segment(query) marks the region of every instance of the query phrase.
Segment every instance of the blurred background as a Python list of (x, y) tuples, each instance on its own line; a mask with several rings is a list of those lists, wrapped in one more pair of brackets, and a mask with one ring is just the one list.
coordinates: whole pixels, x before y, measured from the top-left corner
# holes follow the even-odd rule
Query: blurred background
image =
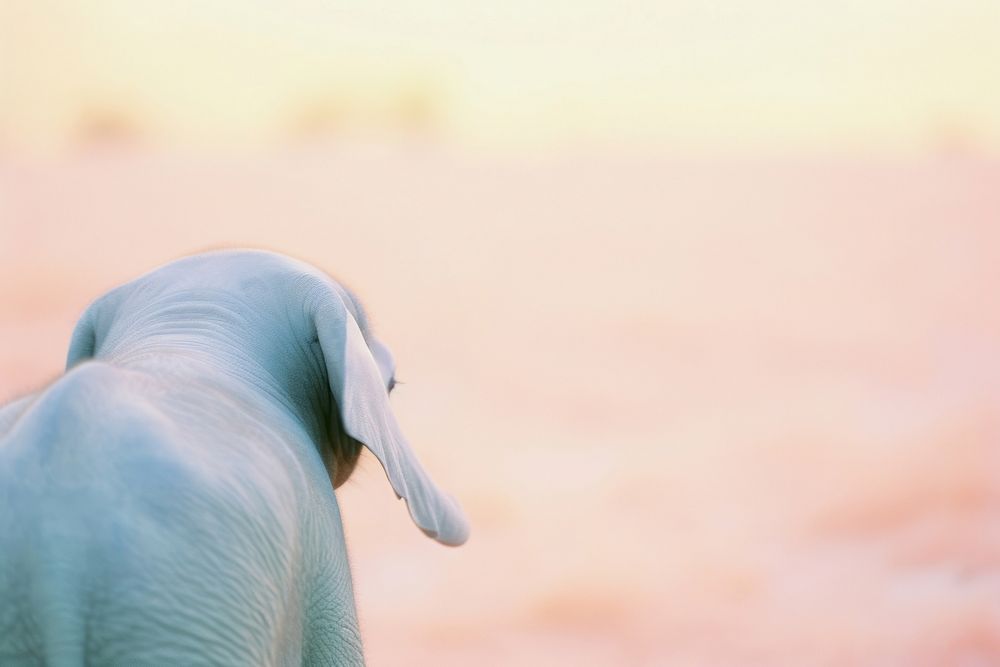
[(511, 2), (180, 0), (0, 0), (0, 401), (37, 388), (59, 375), (73, 322), (91, 298), (165, 261), (205, 248), (255, 246), (290, 253), (331, 271), (363, 296), (405, 382), (392, 396), (402, 425), (437, 481), (460, 498), (473, 521), (473, 538), (459, 550), (442, 548), (415, 531), (375, 460), (367, 456), (340, 495), (370, 665), (780, 665), (975, 666), (1000, 663), (1000, 305), (1000, 4), (992, 0), (814, 0)]

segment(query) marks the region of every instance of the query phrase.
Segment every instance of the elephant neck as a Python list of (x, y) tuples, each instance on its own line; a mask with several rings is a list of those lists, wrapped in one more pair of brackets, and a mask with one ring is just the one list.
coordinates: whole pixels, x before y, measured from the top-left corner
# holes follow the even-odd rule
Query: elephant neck
[(254, 353), (254, 343), (227, 336), (222, 331), (196, 332), (185, 324), (185, 330), (172, 332), (162, 327), (155, 333), (138, 331), (132, 340), (123, 340), (107, 351), (98, 353), (98, 358), (119, 367), (141, 372), (192, 396), (208, 400), (236, 400), (247, 418), (258, 417), (264, 423), (288, 422), (304, 431), (316, 445), (325, 441), (329, 408), (328, 391), (318, 385), (322, 378), (317, 379), (307, 369), (308, 363), (292, 364), (291, 372), (279, 373), (274, 364), (262, 363)]

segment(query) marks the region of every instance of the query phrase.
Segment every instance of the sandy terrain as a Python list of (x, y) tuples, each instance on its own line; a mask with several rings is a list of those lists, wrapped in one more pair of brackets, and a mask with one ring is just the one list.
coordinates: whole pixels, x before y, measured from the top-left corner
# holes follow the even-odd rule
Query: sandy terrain
[(374, 460), (367, 457), (341, 495), (371, 665), (767, 665), (976, 666), (1000, 663), (1000, 179), (1000, 164), (969, 158), (899, 161), (821, 160), (686, 160), (591, 153), (568, 157), (474, 157), (415, 147), (404, 153), (367, 147), (304, 149), (266, 157), (199, 158), (111, 149), (47, 161), (0, 157), (0, 401), (42, 384), (59, 373), (71, 326), (88, 300), (104, 289), (183, 253), (218, 245), (258, 245), (302, 256), (340, 276), (366, 298), (382, 337), (394, 348), (404, 384), (393, 396), (401, 422), (439, 482), (460, 497), (470, 515), (474, 534), (465, 548), (443, 549), (415, 531)]

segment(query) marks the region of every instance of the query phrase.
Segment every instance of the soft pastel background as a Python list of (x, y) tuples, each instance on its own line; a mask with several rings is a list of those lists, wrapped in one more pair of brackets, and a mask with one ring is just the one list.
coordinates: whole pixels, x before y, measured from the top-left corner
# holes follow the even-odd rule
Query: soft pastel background
[(367, 459), (340, 494), (371, 665), (978, 666), (1000, 664), (1000, 4), (993, 0), (814, 0), (511, 2), (184, 0), (0, 0), (0, 401), (40, 386), (59, 374), (71, 327), (89, 298), (162, 262), (207, 247), (253, 245), (302, 256), (338, 275), (364, 297), (407, 382), (392, 396), (403, 425), (438, 482), (461, 498), (474, 534), (462, 549), (442, 549), (413, 528), (375, 461)]

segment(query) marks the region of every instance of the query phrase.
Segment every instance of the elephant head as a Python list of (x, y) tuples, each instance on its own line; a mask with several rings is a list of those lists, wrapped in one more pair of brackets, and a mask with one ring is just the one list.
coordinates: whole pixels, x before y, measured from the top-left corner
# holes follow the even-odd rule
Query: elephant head
[[(446, 545), (461, 545), (468, 537), (468, 523), (455, 500), (441, 491), (429, 478), (400, 429), (390, 405), (389, 395), (395, 383), (395, 362), (389, 349), (371, 333), (364, 310), (351, 292), (314, 267), (278, 254), (259, 251), (227, 251), (198, 255), (174, 262), (109, 293), (88, 307), (73, 333), (67, 360), (67, 369), (88, 358), (129, 359), (148, 350), (157, 338), (176, 345), (182, 336), (171, 323), (184, 320), (188, 337), (204, 340), (208, 356), (239, 370), (245, 381), (269, 385), (266, 393), (287, 402), (319, 440), (327, 440), (332, 460), (326, 466), (335, 487), (343, 483), (352, 471), (362, 444), (379, 460), (396, 495), (405, 500), (414, 523), (427, 535)], [(198, 317), (203, 324), (191, 324)]]

